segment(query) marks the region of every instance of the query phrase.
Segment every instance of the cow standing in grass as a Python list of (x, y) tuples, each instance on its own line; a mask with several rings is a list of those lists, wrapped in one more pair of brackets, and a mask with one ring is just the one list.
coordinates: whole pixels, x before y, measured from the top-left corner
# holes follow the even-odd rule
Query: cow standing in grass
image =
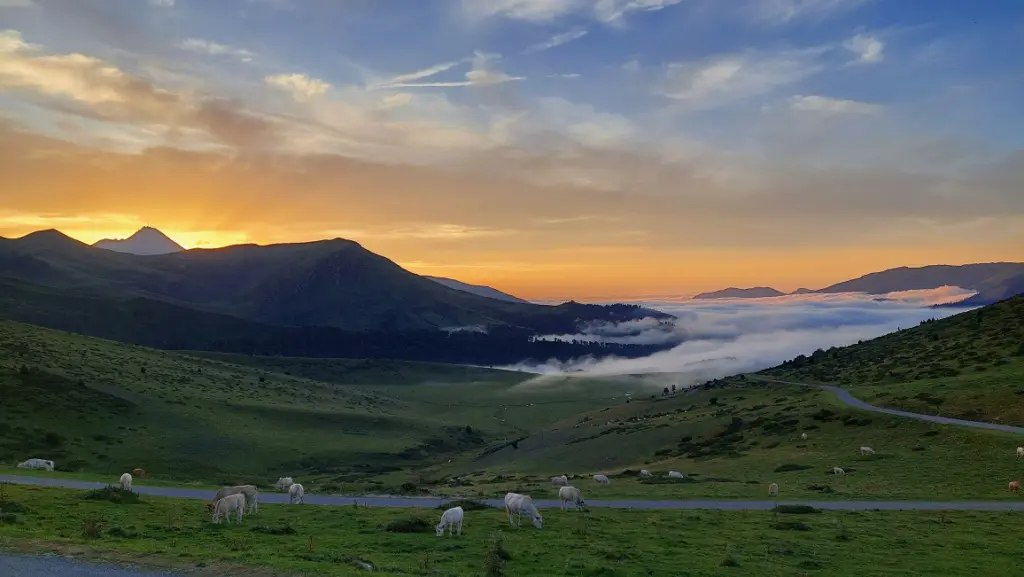
[(1015, 480), (1016, 481), (1011, 481), (1008, 486), (1009, 490), (1012, 492), (1019, 494), (1021, 490), (1020, 486), (1020, 482)]

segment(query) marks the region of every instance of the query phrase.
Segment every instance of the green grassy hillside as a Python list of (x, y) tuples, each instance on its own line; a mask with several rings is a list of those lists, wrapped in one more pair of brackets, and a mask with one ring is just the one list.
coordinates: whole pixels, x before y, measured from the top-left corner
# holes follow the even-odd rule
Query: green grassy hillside
[[(222, 475), (274, 477), (279, 472), (372, 473), (374, 467), (383, 470), (414, 469), (468, 449), (485, 447), (565, 416), (614, 403), (607, 395), (564, 398), (544, 392), (524, 396), (513, 387), (522, 377), (513, 374), (472, 369), (474, 382), (463, 387), (434, 387), (428, 400), (390, 395), (385, 390), (346, 386), (209, 359), (142, 348), (4, 321), (0, 327), (0, 461), (13, 462), (36, 456), (55, 460), (64, 469), (112, 473), (138, 467), (167, 478), (218, 480)], [(388, 370), (372, 375), (374, 383), (388, 384), (385, 374), (400, 374), (402, 383), (430, 382), (457, 371), (436, 365), (418, 365), (402, 368), (401, 363), (387, 363)], [(529, 415), (502, 412), (501, 404), (524, 400), (564, 400)]]

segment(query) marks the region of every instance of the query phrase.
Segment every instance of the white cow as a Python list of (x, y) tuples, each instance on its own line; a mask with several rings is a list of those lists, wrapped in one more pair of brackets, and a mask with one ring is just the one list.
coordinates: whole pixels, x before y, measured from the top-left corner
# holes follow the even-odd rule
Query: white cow
[(443, 513), (439, 523), (435, 528), (437, 537), (443, 536), (446, 528), (449, 532), (449, 536), (453, 535), (453, 530), (461, 536), (463, 520), (464, 520), (464, 509), (460, 506), (448, 509)]
[(551, 477), (551, 485), (559, 487), (563, 487), (568, 485), (568, 478), (564, 475), (559, 476)]
[(870, 447), (866, 446), (862, 446), (861, 448), (860, 446), (860, 453), (863, 455), (873, 455), (875, 454), (875, 450), (874, 450)]
[(46, 460), (37, 458), (31, 458), (17, 465), (18, 468), (31, 469), (42, 469), (48, 471), (54, 471), (54, 462), (50, 460)]
[(802, 433), (801, 435), (801, 439), (803, 440), (807, 440), (808, 438), (808, 437), (807, 433)]
[(593, 480), (601, 484), (606, 484), (610, 483), (610, 482), (609, 478), (605, 475), (601, 474), (598, 474), (593, 476)]
[(304, 501), (304, 487), (300, 484), (295, 483), (290, 486), (288, 490), (289, 498), (289, 504), (295, 504), (297, 503), (302, 504)]
[(640, 471), (640, 476), (643, 477), (651, 477), (652, 475), (650, 471), (645, 469), (644, 469)]
[(1017, 447), (1016, 452), (1017, 458), (1024, 458), (1024, 446), (1021, 446)]
[(227, 496), (237, 494), (243, 494), (248, 508), (248, 515), (258, 511), (258, 489), (253, 485), (240, 485), (234, 486), (224, 487), (218, 491), (212, 501), (215, 503)]
[(585, 505), (583, 497), (580, 490), (578, 488), (571, 486), (566, 486), (559, 489), (559, 496), (561, 508), (563, 511), (567, 510), (567, 504), (570, 502), (574, 503), (577, 511), (582, 511)]
[(542, 517), (536, 507), (531, 497), (527, 495), (509, 492), (504, 498), (505, 508), (510, 525), (516, 526), (513, 522), (513, 516), (514, 514), (521, 527), (521, 517), (524, 512), (529, 516), (533, 525), (538, 529), (542, 529)]
[(119, 482), (121, 489), (127, 491), (132, 491), (132, 481), (133, 479), (131, 473), (125, 473), (120, 476)]
[(838, 467), (834, 467), (833, 470), (833, 474), (836, 475), (845, 475), (845, 471), (842, 468)]
[(773, 497), (777, 497), (779, 493), (779, 488), (778, 484), (773, 482), (769, 486), (769, 495)]
[(282, 491), (287, 491), (294, 483), (293, 477), (280, 477), (274, 485), (274, 489)]
[(213, 523), (220, 523), (221, 518), (225, 518), (230, 525), (231, 514), (236, 512), (236, 522), (241, 522), (246, 503), (246, 496), (242, 493), (235, 493), (224, 497), (216, 501), (214, 504)]
[(684, 479), (685, 475), (683, 473), (676, 471), (671, 471), (667, 474), (669, 478)]

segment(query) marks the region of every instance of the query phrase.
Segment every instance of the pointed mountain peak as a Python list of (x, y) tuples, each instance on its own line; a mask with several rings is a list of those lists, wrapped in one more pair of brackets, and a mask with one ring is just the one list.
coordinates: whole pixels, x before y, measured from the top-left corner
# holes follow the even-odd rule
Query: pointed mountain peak
[(173, 253), (183, 251), (183, 248), (156, 228), (145, 226), (126, 239), (106, 239), (96, 242), (93, 247), (119, 252), (140, 255), (156, 255)]

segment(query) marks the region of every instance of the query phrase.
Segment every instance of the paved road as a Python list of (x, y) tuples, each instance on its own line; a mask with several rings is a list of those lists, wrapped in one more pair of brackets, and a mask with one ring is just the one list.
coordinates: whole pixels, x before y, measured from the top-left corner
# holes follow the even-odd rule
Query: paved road
[(0, 554), (0, 576), (7, 577), (51, 577), (59, 575), (61, 577), (175, 577), (181, 574), (143, 570), (130, 567), (118, 567), (102, 564), (86, 563), (61, 556), (53, 555), (16, 555)]
[(852, 407), (866, 411), (888, 414), (905, 418), (943, 424), (987, 429), (1024, 435), (1024, 427), (1005, 425), (993, 423), (967, 420), (916, 413), (872, 405), (854, 397), (848, 390), (835, 386), (818, 384), (794, 382), (762, 377), (757, 377), (758, 380), (783, 384), (823, 389), (832, 393), (842, 402)]
[[(767, 510), (781, 504), (802, 504), (828, 510), (960, 510), (983, 511), (1024, 511), (1024, 501), (941, 502), (935, 501), (826, 501), (716, 500), (623, 500), (587, 501), (590, 507), (622, 509), (700, 509), (723, 510)], [(306, 494), (305, 499), (306, 504), (341, 506), (357, 503), (364, 506), (409, 508), (414, 507), (435, 508), (452, 499), (430, 497), (351, 496)], [(44, 486), (84, 489), (103, 488), (103, 483), (51, 478), (0, 475), (0, 482)], [(213, 491), (196, 489), (147, 486), (135, 484), (133, 490), (144, 495), (207, 500), (213, 497)], [(287, 494), (260, 492), (260, 503), (287, 503)], [(559, 502), (554, 500), (536, 500), (537, 507), (550, 509), (559, 507)], [(483, 501), (492, 507), (503, 508), (503, 502), (497, 499)]]

